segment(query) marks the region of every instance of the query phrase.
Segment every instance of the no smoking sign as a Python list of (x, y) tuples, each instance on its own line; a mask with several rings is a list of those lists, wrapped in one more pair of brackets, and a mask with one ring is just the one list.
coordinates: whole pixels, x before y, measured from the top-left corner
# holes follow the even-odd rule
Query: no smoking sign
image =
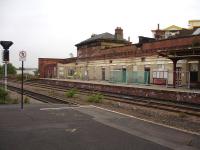
[(26, 61), (26, 51), (20, 51), (19, 54), (19, 60), (22, 61)]

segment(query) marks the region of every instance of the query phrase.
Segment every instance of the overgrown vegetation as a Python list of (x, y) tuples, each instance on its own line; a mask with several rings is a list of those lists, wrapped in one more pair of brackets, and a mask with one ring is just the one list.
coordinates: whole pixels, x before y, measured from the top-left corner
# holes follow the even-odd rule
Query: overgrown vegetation
[(0, 88), (0, 104), (18, 104), (19, 102), (17, 98), (13, 99), (9, 97), (9, 93), (6, 91), (1, 87)]
[(103, 95), (100, 93), (96, 93), (91, 95), (88, 97), (88, 102), (101, 103), (103, 99)]
[[(16, 96), (16, 98), (12, 98), (9, 96), (9, 92), (5, 91), (4, 88), (0, 87), (0, 104), (18, 104), (20, 102)], [(25, 96), (24, 101), (25, 104), (30, 104), (30, 102), (29, 98)]]
[(28, 97), (25, 97), (24, 100), (25, 105), (26, 104), (30, 104), (30, 101)]
[(34, 72), (34, 76), (37, 77), (39, 76), (39, 70), (37, 68)]
[(65, 95), (66, 97), (71, 98), (75, 96), (76, 93), (77, 95), (77, 90), (74, 88), (71, 89), (65, 93)]
[(0, 104), (5, 104), (8, 96), (8, 92), (7, 92), (2, 88), (0, 86)]
[[(24, 81), (32, 80), (37, 78), (38, 77), (27, 73), (24, 73), (23, 78)], [(23, 74), (19, 74), (15, 75), (16, 80), (21, 81), (22, 75)]]
[[(16, 68), (10, 63), (8, 64), (7, 65), (7, 70), (8, 76), (11, 75), (16, 75), (17, 71), (16, 73)], [(2, 77), (4, 74), (4, 65), (0, 65), (0, 76)]]

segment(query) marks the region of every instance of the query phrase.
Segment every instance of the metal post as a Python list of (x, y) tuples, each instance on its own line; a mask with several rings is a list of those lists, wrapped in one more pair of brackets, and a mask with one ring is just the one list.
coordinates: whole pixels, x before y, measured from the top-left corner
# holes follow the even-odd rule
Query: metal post
[(3, 61), (5, 61), (5, 80), (4, 78), (5, 85), (5, 89), (7, 92), (7, 64), (9, 61), (9, 51), (8, 51), (10, 46), (14, 43), (11, 41), (0, 41), (0, 46), (1, 44), (4, 50), (3, 53)]
[(176, 88), (176, 68), (177, 60), (172, 60), (173, 62), (173, 87)]
[(4, 85), (5, 83), (4, 87), (5, 85), (5, 91), (7, 91), (7, 62), (5, 62), (5, 72)]
[(21, 77), (21, 109), (23, 109), (23, 65), (24, 65), (22, 60), (22, 69), (21, 67), (22, 71), (21, 74), (22, 72)]
[(190, 70), (188, 73), (188, 87), (190, 90)]
[[(166, 84), (166, 88), (168, 88), (168, 78), (169, 74), (170, 73), (166, 72), (167, 73)], [(165, 72), (164, 73), (165, 75)]]

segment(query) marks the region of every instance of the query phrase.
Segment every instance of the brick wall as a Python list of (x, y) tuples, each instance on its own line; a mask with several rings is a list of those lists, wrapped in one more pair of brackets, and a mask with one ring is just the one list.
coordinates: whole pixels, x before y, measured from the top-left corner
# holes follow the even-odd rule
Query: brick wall
[(191, 103), (196, 104), (200, 104), (200, 93), (186, 92), (171, 91), (156, 89), (150, 89), (133, 87), (128, 87), (120, 85), (112, 85), (96, 84), (84, 82), (63, 81), (55, 80), (38, 80), (38, 82), (43, 83), (48, 83), (54, 85), (60, 85), (71, 88), (84, 89), (90, 90), (93, 91), (107, 92), (119, 94), (123, 95), (136, 96), (149, 98), (166, 100), (167, 101), (173, 101)]
[(170, 49), (182, 47), (188, 46), (192, 46), (194, 40), (198, 40), (200, 43), (200, 39), (199, 38), (200, 36), (190, 36), (192, 37), (186, 37), (171, 39), (162, 40), (149, 43), (146, 43), (142, 45), (142, 49), (145, 50), (150, 50), (165, 49)]
[(190, 37), (186, 37), (171, 39), (161, 40), (153, 42), (145, 43), (142, 44), (141, 47), (137, 47), (134, 45), (122, 46), (110, 48), (102, 49), (97, 49), (91, 48), (85, 49), (79, 54), (81, 54), (78, 58), (79, 60), (83, 59), (81, 60), (88, 59), (86, 60), (105, 59), (114, 59), (121, 58), (136, 57), (140, 57), (157, 55), (157, 50), (164, 49), (169, 49), (182, 48), (190, 46), (192, 46), (195, 40), (200, 42), (200, 36), (192, 36)]
[(45, 58), (39, 58), (38, 66), (39, 64), (38, 68), (39, 67), (40, 78), (45, 78), (47, 74), (48, 69), (50, 69), (50, 72), (53, 72), (52, 68), (53, 70), (53, 66), (54, 67), (58, 64), (56, 63), (63, 62), (63, 59), (59, 59)]

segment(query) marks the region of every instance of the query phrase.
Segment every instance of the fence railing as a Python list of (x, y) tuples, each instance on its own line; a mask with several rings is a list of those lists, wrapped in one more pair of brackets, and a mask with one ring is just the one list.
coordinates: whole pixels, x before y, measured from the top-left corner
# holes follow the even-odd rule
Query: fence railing
[[(128, 71), (124, 72), (123, 70), (112, 70), (110, 74), (110, 79), (109, 81), (113, 83), (117, 83), (136, 84), (143, 84), (147, 85), (151, 84), (160, 85), (164, 85), (167, 87), (173, 87), (173, 78), (175, 78), (175, 87), (178, 88), (183, 88), (181, 87), (187, 88), (191, 88), (194, 84), (195, 86), (195, 82), (198, 83), (198, 77), (195, 77), (195, 74), (191, 77), (191, 72), (187, 71), (177, 71), (176, 70), (175, 75), (173, 71), (132, 71)], [(198, 72), (196, 75), (197, 76), (198, 76)]]
[(150, 72), (148, 71), (130, 71), (116, 70), (112, 70), (110, 73), (110, 82), (115, 83), (119, 83), (136, 84), (150, 84)]
[[(186, 88), (190, 88), (198, 84), (198, 81), (199, 73), (197, 72), (192, 73), (188, 71), (177, 71), (176, 70), (175, 75), (173, 71), (128, 71), (125, 69), (120, 69), (116, 70), (110, 70), (104, 74), (104, 78), (102, 74), (102, 72), (90, 72), (86, 74), (86, 73), (75, 72), (72, 77), (66, 76), (65, 78), (71, 79), (88, 80), (97, 80), (99, 81), (104, 80), (113, 83), (132, 84), (137, 84), (148, 85), (152, 84), (157, 85), (163, 85), (167, 87), (173, 87), (174, 80), (173, 79), (175, 76), (175, 87), (178, 88), (182, 88), (182, 87)], [(89, 75), (93, 75), (91, 76), (89, 78)]]

